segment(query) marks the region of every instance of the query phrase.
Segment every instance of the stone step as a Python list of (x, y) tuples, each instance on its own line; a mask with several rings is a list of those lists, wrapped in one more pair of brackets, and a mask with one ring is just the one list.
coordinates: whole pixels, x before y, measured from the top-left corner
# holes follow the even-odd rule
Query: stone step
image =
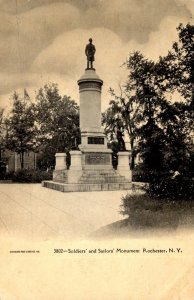
[(119, 175), (118, 171), (114, 170), (110, 170), (102, 171), (100, 170), (96, 171), (98, 170), (94, 171), (88, 171), (84, 170), (83, 173), (84, 174), (94, 175), (97, 174), (105, 175), (105, 176), (110, 174), (113, 175)]
[(67, 174), (67, 172), (62, 170), (56, 170), (58, 171), (54, 171), (53, 174), (53, 180), (57, 182), (66, 183), (67, 183), (68, 179)]
[(122, 176), (114, 170), (107, 171), (103, 170), (84, 170), (84, 171), (80, 179), (79, 180), (80, 183), (96, 184), (111, 183), (129, 183), (129, 181), (123, 176)]
[(111, 180), (112, 179), (125, 178), (125, 177), (120, 175), (114, 176), (109, 175), (109, 176), (98, 175), (92, 176), (83, 176), (83, 174), (81, 178), (88, 180), (87, 179), (89, 180), (92, 179), (101, 179), (101, 178), (109, 180), (110, 179)]
[(90, 177), (95, 178), (102, 177), (107, 178), (112, 177), (110, 178), (121, 176), (117, 174), (83, 174), (82, 176), (87, 178)]
[(79, 184), (69, 184), (61, 183), (50, 181), (43, 181), (42, 184), (42, 186), (48, 188), (56, 190), (62, 192), (80, 192), (99, 191), (105, 191), (124, 190), (131, 190), (132, 188), (132, 183), (114, 183), (94, 184), (85, 184), (87, 183)]
[(89, 183), (94, 184), (98, 183), (96, 184), (111, 183), (129, 183), (125, 180), (119, 180), (117, 179), (109, 181), (110, 180), (105, 180), (101, 179), (103, 180), (88, 180), (90, 181), (79, 180), (79, 183)]
[(111, 171), (113, 170), (107, 171), (108, 170), (104, 171), (99, 171), (101, 170), (97, 171), (91, 171), (87, 170), (89, 171), (84, 170), (83, 173), (83, 175), (100, 175), (107, 176), (111, 174), (112, 175), (117, 175), (119, 174), (115, 171)]
[(81, 178), (85, 179), (83, 180), (88, 180), (92, 179), (97, 180), (103, 178), (106, 180), (118, 179), (119, 178), (125, 178), (122, 176), (82, 176)]
[(113, 176), (109, 175), (109, 176), (98, 175), (92, 176), (88, 176), (82, 175), (82, 178), (86, 180), (89, 179), (97, 179), (95, 180), (102, 178), (109, 180), (107, 179), (113, 179), (120, 178), (120, 176)]
[[(102, 170), (84, 170), (83, 175), (82, 173), (81, 177), (78, 182), (81, 184), (104, 184), (113, 183), (117, 184), (124, 183), (129, 183), (129, 179), (128, 181), (124, 176), (121, 176), (117, 171), (113, 170), (106, 171), (101, 169)], [(68, 183), (68, 170), (59, 170), (53, 172), (53, 181), (55, 182), (64, 183)]]
[(127, 183), (129, 182), (125, 177), (120, 175), (117, 173), (109, 174), (111, 173), (106, 173), (106, 177), (104, 174), (88, 174), (84, 173), (81, 177), (79, 181), (81, 183), (115, 183)]

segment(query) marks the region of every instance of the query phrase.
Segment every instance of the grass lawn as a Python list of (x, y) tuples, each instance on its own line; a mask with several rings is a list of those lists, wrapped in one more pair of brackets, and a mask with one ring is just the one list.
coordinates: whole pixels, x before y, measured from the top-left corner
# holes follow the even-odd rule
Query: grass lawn
[(183, 228), (190, 228), (194, 227), (194, 201), (177, 201), (167, 200), (151, 199), (145, 194), (134, 193), (122, 198), (121, 213), (127, 218), (104, 227), (97, 231), (94, 235), (98, 237), (98, 236), (127, 235), (145, 234), (145, 232), (149, 233), (154, 232), (156, 235), (159, 232), (171, 233), (176, 230)]

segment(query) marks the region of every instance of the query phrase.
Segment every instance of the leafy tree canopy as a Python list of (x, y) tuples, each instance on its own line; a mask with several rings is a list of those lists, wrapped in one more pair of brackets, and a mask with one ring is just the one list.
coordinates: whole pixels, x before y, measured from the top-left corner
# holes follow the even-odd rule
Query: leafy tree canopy
[(76, 147), (79, 142), (80, 138), (79, 125), (79, 108), (77, 104), (70, 97), (66, 96), (60, 96), (57, 84), (51, 83), (53, 84), (48, 84), (41, 88), (39, 90), (36, 97), (36, 123), (38, 131), (37, 139), (39, 146), (40, 153), (42, 153), (41, 157), (40, 155), (41, 164), (48, 167), (54, 164), (54, 154), (57, 152), (67, 152)]
[(8, 149), (18, 153), (20, 156), (21, 164), (21, 168), (24, 168), (24, 153), (30, 150), (34, 150), (35, 136), (35, 106), (29, 99), (28, 102), (25, 98), (21, 98), (20, 95), (15, 92), (12, 97), (13, 105), (9, 117), (5, 121), (7, 128), (8, 133), (6, 139), (6, 145)]
[[(115, 144), (115, 133), (118, 127), (121, 127), (130, 140), (132, 154), (131, 167), (134, 168), (134, 157), (139, 151), (144, 163), (144, 167), (151, 171), (161, 171), (165, 169), (179, 169), (186, 165), (193, 152), (192, 142), (193, 128), (193, 124), (194, 70), (194, 26), (188, 24), (184, 27), (181, 23), (177, 29), (178, 33), (178, 41), (173, 43), (172, 48), (165, 57), (159, 57), (158, 61), (154, 62), (146, 58), (139, 52), (135, 52), (130, 55), (124, 65), (129, 70), (127, 82), (122, 86), (120, 95), (118, 97), (111, 89), (111, 97), (110, 106), (103, 116), (103, 124), (111, 142)], [(177, 101), (172, 102), (169, 98), (169, 92), (175, 99), (175, 92), (177, 96)]]

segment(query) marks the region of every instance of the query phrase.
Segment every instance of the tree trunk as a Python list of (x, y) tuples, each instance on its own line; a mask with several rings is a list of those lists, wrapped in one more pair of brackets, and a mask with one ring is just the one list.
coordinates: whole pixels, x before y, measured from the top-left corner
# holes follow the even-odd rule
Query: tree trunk
[(135, 161), (134, 150), (134, 139), (131, 139), (130, 143), (131, 145), (131, 160), (130, 169), (133, 170), (135, 165)]
[(23, 150), (20, 154), (21, 170), (22, 169), (24, 169), (24, 154)]

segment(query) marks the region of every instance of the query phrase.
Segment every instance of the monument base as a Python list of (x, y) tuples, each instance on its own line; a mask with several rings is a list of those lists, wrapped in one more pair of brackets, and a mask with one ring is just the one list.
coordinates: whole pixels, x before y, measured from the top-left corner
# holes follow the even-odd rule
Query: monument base
[(43, 181), (41, 186), (63, 192), (76, 192), (97, 191), (104, 191), (127, 190), (131, 190), (132, 184), (126, 177), (119, 174), (117, 170), (111, 169), (100, 169), (94, 168), (96, 169), (74, 170), (60, 170), (54, 171), (53, 176), (53, 181)]
[[(119, 153), (118, 170), (113, 169), (112, 164), (112, 157), (110, 149), (88, 149), (84, 151), (71, 151), (71, 165), (69, 170), (65, 169), (67, 168), (61, 169), (57, 168), (53, 173), (53, 181), (43, 181), (41, 186), (64, 192), (99, 191), (127, 190), (132, 188), (131, 180), (131, 173), (128, 162), (129, 153), (125, 152)], [(61, 160), (61, 154), (55, 157)]]

